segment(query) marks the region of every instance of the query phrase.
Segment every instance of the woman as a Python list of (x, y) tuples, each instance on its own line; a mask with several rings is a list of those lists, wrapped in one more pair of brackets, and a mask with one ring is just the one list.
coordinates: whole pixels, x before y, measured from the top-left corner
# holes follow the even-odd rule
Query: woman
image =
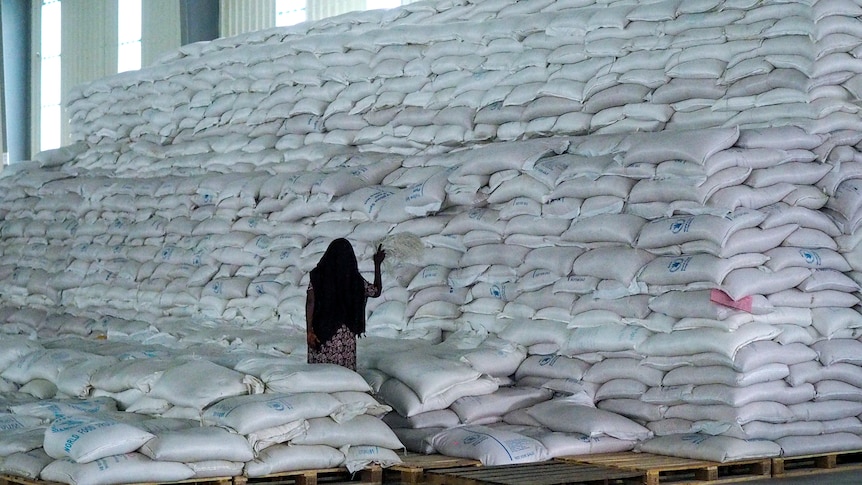
[(356, 257), (350, 242), (343, 238), (332, 240), (316, 267), (311, 271), (309, 286), (307, 291), (306, 312), (308, 355), (308, 363), (334, 363), (356, 371), (356, 337), (365, 332), (365, 305), (368, 297), (378, 297), (381, 293), (381, 264), (385, 257), (385, 252), (379, 245), (373, 257), (374, 265), (374, 284), (368, 283), (359, 272)]

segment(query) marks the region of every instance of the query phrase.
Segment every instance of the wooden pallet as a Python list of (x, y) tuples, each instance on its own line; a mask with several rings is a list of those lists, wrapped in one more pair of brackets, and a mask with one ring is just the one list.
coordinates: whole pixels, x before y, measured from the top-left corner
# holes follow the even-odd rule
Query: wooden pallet
[(427, 480), (426, 473), (427, 471), (461, 467), (476, 467), (481, 466), (481, 462), (477, 460), (445, 456), (446, 455), (433, 454), (429, 455), (412, 453), (401, 456), (402, 463), (384, 469), (384, 480), (388, 483), (391, 481), (396, 481), (401, 484), (416, 485), (423, 483)]
[(434, 485), (554, 485), (567, 484), (596, 485), (621, 484), (641, 484), (644, 476), (641, 472), (631, 471), (560, 461), (547, 461), (538, 463), (477, 467), (461, 467), (437, 470), (427, 470), (426, 475), (427, 483)]
[(772, 458), (772, 476), (777, 477), (784, 477), (862, 469), (862, 450), (834, 452), (819, 454)]
[[(5, 475), (0, 475), (0, 485), (65, 485), (60, 483), (17, 476)], [(170, 482), (171, 484), (184, 485), (233, 485), (236, 477), (216, 477), (210, 478), (190, 479), (176, 482)], [(153, 483), (139, 483), (134, 485), (156, 485)]]
[(283, 485), (287, 484), (300, 485), (316, 485), (322, 482), (333, 481), (344, 482), (348, 481), (356, 483), (369, 484), (383, 484), (383, 478), (382, 467), (378, 465), (372, 465), (355, 473), (351, 473), (344, 467), (335, 468), (303, 470), (286, 472), (258, 477), (246, 477), (242, 476), (234, 477), (232, 485)]
[(48, 482), (24, 477), (9, 475), (0, 475), (0, 485), (43, 485), (52, 484), (55, 482)]
[(673, 485), (694, 484), (710, 485), (770, 478), (772, 462), (770, 458), (755, 459), (722, 463), (709, 461), (633, 452), (612, 453), (561, 457), (556, 459), (568, 462), (582, 463), (626, 470), (638, 471), (644, 473), (644, 485), (675, 484)]

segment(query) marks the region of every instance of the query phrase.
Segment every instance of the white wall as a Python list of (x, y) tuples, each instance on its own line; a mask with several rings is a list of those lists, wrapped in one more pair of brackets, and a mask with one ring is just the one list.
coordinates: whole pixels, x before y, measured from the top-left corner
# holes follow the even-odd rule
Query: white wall
[(275, 27), (275, 0), (258, 0), (254, 1), (242, 0), (220, 0), (220, 37), (229, 37), (249, 32)]
[(147, 66), (152, 64), (163, 55), (178, 48), (181, 43), (180, 14), (179, 2), (175, 0), (144, 0), (142, 4), (142, 66)]

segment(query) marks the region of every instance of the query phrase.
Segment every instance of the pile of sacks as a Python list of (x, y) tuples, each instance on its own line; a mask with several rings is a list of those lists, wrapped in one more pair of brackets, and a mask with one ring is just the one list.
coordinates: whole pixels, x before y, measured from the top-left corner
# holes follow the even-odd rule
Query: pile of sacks
[[(249, 385), (271, 385), (262, 369), (304, 359), (304, 305), (308, 274), (333, 237), (349, 238), (367, 275), (376, 245), (406, 233), (422, 241), (422, 253), (404, 257), (391, 247), (381, 298), (368, 301), (368, 337), (360, 340), (360, 374), (381, 405), (393, 408), (383, 419), (409, 449), (472, 457), (494, 464), (506, 460), (535, 461), (558, 455), (630, 449), (723, 461), (755, 456), (795, 455), (861, 448), (860, 238), (858, 80), (859, 6), (849, 1), (740, 5), (720, 2), (599, 5), (545, 0), (428, 3), (183, 47), (155, 66), (89, 83), (73, 92), (69, 106), (76, 143), (0, 171), (0, 330), (64, 350), (96, 337), (107, 339), (100, 355), (146, 352), (193, 355), (250, 379)], [(5, 398), (81, 396), (72, 386), (91, 379), (85, 371), (72, 380), (16, 375), (12, 361), (0, 376)], [(132, 387), (101, 389), (119, 402), (160, 416), (199, 419), (205, 407), (137, 394)], [(512, 445), (502, 449), (458, 448), (463, 443)], [(166, 369), (143, 369), (153, 383)]]
[(373, 11), (185, 46), (140, 72), (121, 73), (80, 87), (70, 93), (68, 106), (74, 139), (88, 142), (88, 148), (75, 165), (126, 174), (163, 174), (201, 168), (234, 172), (237, 162), (253, 166), (317, 160), (323, 144), (366, 147), (373, 151), (408, 154), (446, 152), (471, 144), (548, 136), (746, 126), (804, 125), (812, 134), (859, 128), (858, 107), (853, 101), (860, 95), (858, 18), (862, 10), (853, 0), (836, 1), (741, 3), (716, 0), (691, 4), (674, 0), (615, 3), (547, 0), (461, 1), (424, 1), (388, 11)]
[(71, 484), (165, 482), (189, 479), (238, 476), (257, 477), (288, 471), (345, 467), (352, 473), (374, 463), (387, 467), (400, 462), (399, 452), (405, 447), (380, 417), (391, 409), (372, 398), (368, 383), (353, 371), (331, 364), (312, 365), (293, 359), (249, 354), (242, 356), (222, 354), (222, 359), (236, 358), (234, 366), (215, 362), (216, 352), (206, 358), (141, 345), (69, 340), (43, 345), (25, 338), (9, 337), (3, 339), (2, 375), (6, 385), (0, 413), (0, 473)]
[[(494, 144), (425, 159), (418, 156), (383, 176), (429, 176), (403, 188), (365, 182), (356, 166), (312, 175), (321, 191), (334, 184), (333, 194), (320, 196), (331, 210), (281, 223), (276, 218), (301, 196), (287, 192), (282, 204), (231, 205), (244, 198), (258, 200), (261, 192), (201, 189), (186, 199), (203, 202), (164, 210), (144, 204), (149, 185), (103, 177), (69, 176), (60, 168), (24, 166), (9, 171), (4, 246), (6, 332), (45, 338), (74, 334), (205, 352), (211, 347), (301, 356), (305, 277), (332, 236), (353, 238), (367, 271), (370, 252), (379, 240), (403, 230), (418, 236), (426, 248), (417, 260), (396, 262), (388, 269), (384, 297), (369, 304), (369, 335), (403, 342), (408, 352), (379, 354), (364, 344), (360, 351), (364, 380), (408, 423), (390, 418), (412, 449), (423, 449), (455, 421), (475, 425), (502, 423), (608, 439), (614, 448), (630, 449), (654, 435), (652, 451), (724, 460), (755, 455), (793, 454), (858, 448), (856, 381), (848, 377), (825, 383), (789, 380), (791, 366), (847, 364), (858, 370), (852, 351), (834, 355), (833, 345), (858, 344), (858, 285), (848, 256), (855, 249), (852, 229), (826, 209), (829, 189), (839, 193), (854, 182), (851, 163), (818, 161), (856, 150), (857, 134), (812, 135), (797, 127), (755, 130), (726, 129), (542, 139)], [(561, 427), (560, 421), (539, 421), (533, 413), (505, 416), (565, 395), (578, 412), (589, 406), (625, 419), (597, 429)], [(73, 210), (86, 211), (83, 218), (47, 222), (25, 202), (59, 203), (61, 187), (82, 187), (92, 181), (125, 187), (125, 197), (95, 193)], [(436, 387), (403, 364), (413, 345), (442, 343), (422, 368), (439, 368), (444, 378), (468, 377), (469, 385)], [(473, 418), (457, 399), (501, 394), (515, 403), (491, 415)], [(694, 432), (721, 437), (719, 451), (691, 451), (666, 441)], [(565, 374), (531, 374), (521, 367), (533, 358), (570, 361)], [(35, 190), (14, 184), (32, 174), (54, 177)], [(212, 215), (183, 231), (171, 232), (198, 211)], [(278, 239), (295, 246), (266, 254), (267, 242)], [(415, 415), (437, 412), (417, 433)], [(106, 209), (122, 198), (135, 212)], [(56, 247), (71, 248), (62, 259), (51, 258)], [(281, 229), (281, 236), (255, 232), (261, 227)], [(621, 422), (637, 424), (636, 431), (621, 433)], [(211, 181), (217, 178), (188, 176), (186, 180)], [(456, 455), (441, 443), (432, 449)], [(452, 336), (471, 335), (464, 344)], [(77, 277), (78, 285), (58, 286)], [(457, 204), (466, 193), (472, 202)], [(169, 218), (169, 210), (186, 211)]]

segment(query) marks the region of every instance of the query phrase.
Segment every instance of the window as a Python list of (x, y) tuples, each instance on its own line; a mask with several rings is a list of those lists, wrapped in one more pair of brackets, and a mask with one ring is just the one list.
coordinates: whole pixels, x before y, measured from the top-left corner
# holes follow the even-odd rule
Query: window
[(276, 26), (288, 26), (297, 24), (307, 20), (306, 4), (306, 0), (276, 0)]
[(39, 142), (41, 151), (60, 147), (62, 138), (61, 131), (62, 122), (61, 95), (61, 0), (43, 0), (41, 6), (40, 65), (40, 80), (41, 86), (40, 93), (40, 135)]
[(401, 0), (366, 0), (366, 10), (381, 9), (386, 9), (398, 7), (402, 5)]
[(141, 68), (141, 39), (142, 9), (141, 0), (118, 0), (118, 72), (137, 70)]

